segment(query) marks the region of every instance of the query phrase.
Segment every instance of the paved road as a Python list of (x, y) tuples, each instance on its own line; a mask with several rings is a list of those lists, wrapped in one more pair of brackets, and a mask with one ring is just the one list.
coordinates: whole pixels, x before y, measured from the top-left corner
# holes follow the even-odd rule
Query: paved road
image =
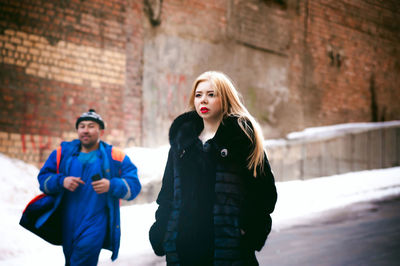
[(290, 265), (393, 265), (400, 265), (400, 198), (393, 198), (381, 202), (367, 203), (361, 203), (333, 212), (328, 213), (324, 218), (309, 221), (296, 227), (278, 232), (272, 232), (265, 247), (257, 256), (261, 265), (277, 265), (281, 266)]
[[(400, 197), (372, 203), (360, 203), (338, 210), (322, 213), (320, 217), (312, 220), (304, 221), (294, 227), (271, 233), (266, 245), (261, 252), (256, 254), (261, 265), (282, 266), (326, 266), (340, 266), (349, 265), (378, 266), (395, 265), (400, 266)], [(151, 253), (137, 258), (121, 258), (113, 263), (103, 263), (102, 266), (127, 266), (134, 265), (144, 266), (165, 265), (165, 257), (160, 258)]]

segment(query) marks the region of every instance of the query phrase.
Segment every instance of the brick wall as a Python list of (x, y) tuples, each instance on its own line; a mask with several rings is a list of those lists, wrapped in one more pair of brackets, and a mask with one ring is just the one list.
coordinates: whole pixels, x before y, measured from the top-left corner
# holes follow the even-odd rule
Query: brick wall
[(107, 1), (85, 0), (52, 1), (40, 0), (10, 1), (0, 0), (0, 152), (31, 162), (42, 162), (61, 139), (74, 137), (74, 121), (79, 114), (92, 106), (107, 120), (106, 140), (121, 147), (136, 145), (154, 146), (167, 143), (169, 125), (174, 118), (186, 109), (189, 90), (195, 77), (204, 71), (212, 69), (224, 71), (233, 78), (242, 94), (246, 105), (261, 123), (266, 138), (282, 137), (289, 132), (312, 126), (351, 122), (390, 120), (400, 119), (400, 56), (398, 44), (400, 40), (400, 5), (398, 1), (356, 0), (228, 0), (113, 0)]
[(107, 122), (105, 140), (119, 146), (124, 146), (128, 143), (138, 145), (141, 141), (141, 92), (143, 32), (141, 20), (143, 9), (141, 2), (120, 0), (104, 1), (37, 1), (0, 1), (0, 119), (0, 152), (39, 165), (45, 160), (52, 149), (56, 148), (61, 140), (69, 140), (75, 137), (74, 125), (77, 117), (90, 108), (96, 109)]
[(371, 121), (392, 120), (400, 118), (400, 106), (397, 100), (400, 96), (400, 79), (398, 74), (400, 69), (399, 32), (400, 19), (399, 10), (400, 5), (398, 1), (351, 1), (309, 0), (300, 2), (297, 28), (302, 30), (296, 33), (298, 41), (295, 45), (292, 55), (304, 66), (298, 68), (293, 65), (298, 72), (294, 72), (294, 79), (298, 80), (297, 85), (301, 88), (301, 92), (304, 109), (304, 126), (322, 124), (322, 125), (357, 121)]
[(230, 8), (229, 25), (229, 32), (231, 37), (240, 42), (255, 48), (262, 49), (268, 52), (283, 55), (287, 55), (291, 33), (289, 25), (290, 21), (290, 8), (285, 4), (279, 4), (278, 1), (259, 1), (255, 0), (249, 1), (241, 0), (243, 1), (233, 1)]

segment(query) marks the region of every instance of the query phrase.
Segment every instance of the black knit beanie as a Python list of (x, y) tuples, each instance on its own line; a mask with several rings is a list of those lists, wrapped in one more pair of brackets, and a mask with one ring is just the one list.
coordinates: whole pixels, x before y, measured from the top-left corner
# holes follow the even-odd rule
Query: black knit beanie
[(80, 122), (84, 121), (88, 121), (88, 120), (96, 122), (100, 125), (100, 129), (105, 129), (105, 125), (103, 120), (100, 115), (96, 113), (94, 109), (89, 109), (89, 111), (84, 113), (77, 119), (76, 124), (76, 129), (78, 129), (78, 126)]

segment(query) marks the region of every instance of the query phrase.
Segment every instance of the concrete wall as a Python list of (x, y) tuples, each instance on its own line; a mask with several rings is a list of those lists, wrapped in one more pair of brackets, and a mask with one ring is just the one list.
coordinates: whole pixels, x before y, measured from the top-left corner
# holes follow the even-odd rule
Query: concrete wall
[(24, 0), (18, 1), (0, 0), (0, 152), (39, 166), (62, 139), (67, 140), (74, 137), (74, 123), (77, 116), (92, 106), (103, 116), (107, 123), (105, 140), (121, 147), (136, 145), (153, 146), (168, 143), (168, 128), (174, 117), (183, 112), (187, 105), (187, 97), (194, 79), (204, 71), (212, 69), (224, 71), (234, 80), (243, 96), (245, 104), (261, 124), (266, 138), (280, 138), (291, 132), (314, 126), (353, 122), (386, 121), (400, 119), (400, 48), (400, 4), (398, 0), (353, 0), (120, 0), (68, 0), (60, 1), (38, 0)]
[(385, 121), (399, 119), (400, 107), (396, 99), (400, 98), (399, 79), (400, 52), (399, 47), (399, 1), (380, 1), (284, 0), (240, 0), (218, 1), (209, 0), (197, 1), (165, 0), (158, 1), (158, 23), (145, 22), (144, 49), (143, 104), (143, 144), (155, 146), (167, 142), (168, 128), (173, 118), (186, 109), (188, 93), (195, 78), (204, 71), (212, 69), (220, 70), (230, 75), (243, 95), (245, 104), (261, 124), (266, 138), (279, 138), (290, 132), (313, 126), (352, 122)]
[[(289, 100), (289, 91), (287, 83), (287, 59), (279, 56), (252, 49), (248, 49), (234, 42), (228, 43), (210, 43), (205, 41), (185, 39), (178, 36), (157, 35), (157, 36), (145, 42), (144, 57), (148, 60), (144, 63), (143, 96), (143, 112), (144, 146), (155, 146), (166, 144), (168, 130), (172, 120), (178, 115), (186, 110), (189, 104), (188, 100), (193, 81), (201, 73), (208, 70), (220, 70), (235, 78), (235, 82), (240, 88), (247, 106), (253, 114), (261, 119), (270, 121), (272, 125), (277, 124), (279, 115), (283, 113), (284, 107)], [(270, 126), (265, 125), (265, 131), (270, 130)], [(294, 110), (289, 107), (287, 111)]]
[(277, 181), (301, 180), (318, 177), (345, 173), (348, 172), (392, 167), (400, 165), (400, 125), (395, 125), (376, 129), (348, 132), (339, 136), (321, 139), (289, 140), (277, 145), (270, 145), (266, 147), (269, 159)]
[[(302, 180), (351, 172), (400, 166), (400, 121), (394, 121), (395, 122), (382, 123), (382, 126), (376, 126), (372, 129), (358, 128), (349, 129), (330, 137), (325, 137), (317, 136), (306, 138), (299, 138), (291, 140), (277, 140), (267, 141), (266, 149), (269, 160), (277, 182), (297, 180)], [(164, 169), (165, 161), (163, 160), (164, 165), (157, 167), (158, 171), (155, 175), (154, 170), (141, 176), (143, 184), (142, 192), (134, 202), (139, 203), (151, 202), (155, 200), (161, 188), (162, 169)], [(157, 154), (152, 157), (156, 158), (160, 158), (160, 153), (167, 157), (167, 150), (156, 150)]]
[(160, 24), (153, 25), (149, 22), (145, 24), (143, 93), (143, 145), (148, 146), (166, 145), (169, 126), (175, 117), (186, 110), (188, 105), (188, 97), (194, 79), (203, 72), (209, 70), (217, 70), (225, 72), (233, 79), (242, 95), (245, 103), (251, 113), (259, 119), (268, 137), (279, 137), (285, 130), (298, 128), (303, 120), (300, 106), (295, 94), (290, 92), (289, 83), (290, 69), (289, 46), (291, 30), (291, 17), (294, 9), (292, 2), (289, 6), (278, 4), (273, 1), (266, 3), (254, 0), (250, 1), (186, 1), (183, 6), (180, 0), (162, 1), (162, 11), (160, 15)]

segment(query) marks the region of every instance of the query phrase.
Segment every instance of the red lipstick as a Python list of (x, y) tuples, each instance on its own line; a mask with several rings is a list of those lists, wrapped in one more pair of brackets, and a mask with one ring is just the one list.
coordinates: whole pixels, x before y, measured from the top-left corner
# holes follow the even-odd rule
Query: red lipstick
[(204, 114), (205, 113), (209, 112), (209, 109), (205, 107), (202, 107), (200, 110), (200, 112)]

